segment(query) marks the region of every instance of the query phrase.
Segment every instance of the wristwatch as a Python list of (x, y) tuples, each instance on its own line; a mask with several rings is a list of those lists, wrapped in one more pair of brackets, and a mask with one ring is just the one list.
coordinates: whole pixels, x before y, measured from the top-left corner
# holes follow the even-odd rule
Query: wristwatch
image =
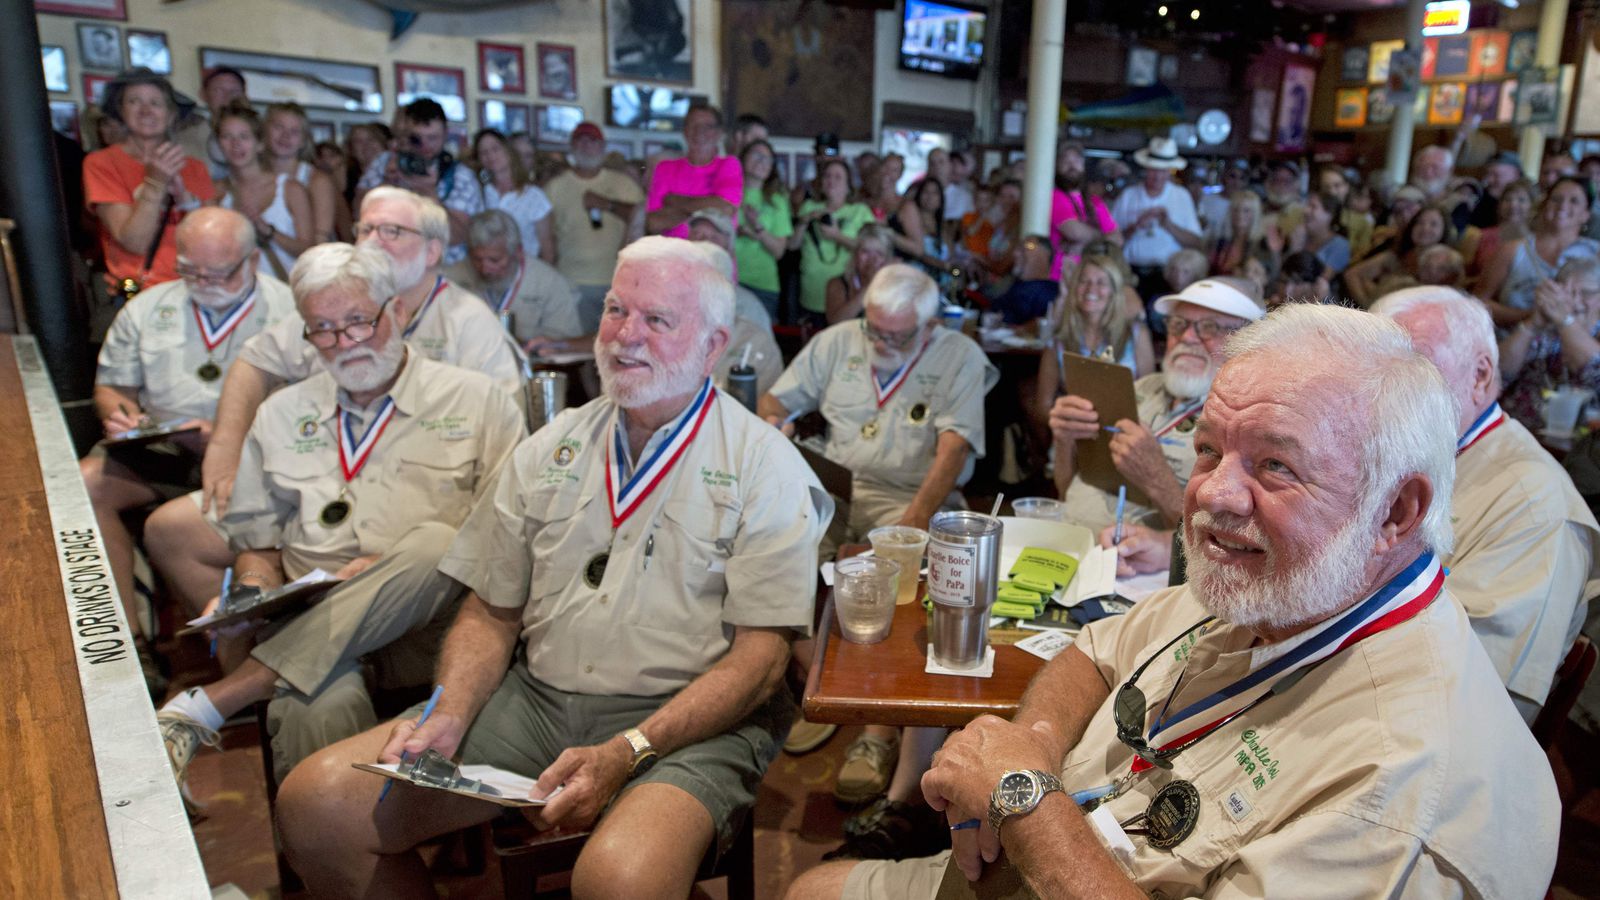
[(639, 776), (650, 770), (659, 759), (659, 755), (644, 734), (638, 728), (631, 728), (622, 732), (622, 736), (631, 747), (633, 754), (627, 774), (629, 780)]
[(1011, 770), (1003, 774), (991, 795), (988, 814), (988, 823), (997, 836), (1004, 821), (1011, 816), (1024, 815), (1034, 810), (1046, 794), (1052, 791), (1064, 791), (1064, 787), (1057, 776), (1045, 770)]

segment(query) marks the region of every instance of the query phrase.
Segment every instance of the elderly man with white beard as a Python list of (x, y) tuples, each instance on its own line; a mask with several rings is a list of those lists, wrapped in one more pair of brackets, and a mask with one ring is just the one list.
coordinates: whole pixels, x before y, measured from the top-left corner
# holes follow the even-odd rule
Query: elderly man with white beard
[(1334, 307), (1291, 304), (1233, 337), (1195, 431), (1198, 459), (1184, 496), (1189, 582), (1144, 599), (1125, 615), (1094, 623), (1037, 674), (1012, 722), (981, 716), (941, 748), (922, 788), (953, 824), (979, 820), (953, 833), (954, 852), (942, 859), (820, 868), (796, 881), (789, 897), (932, 898), (950, 860), (971, 879), (1000, 854), (1038, 897), (1539, 897), (1554, 870), (1560, 807), (1548, 763), (1515, 712), (1461, 605), (1447, 591), (1441, 558), (1449, 554), (1457, 410), (1451, 391), (1397, 325), (1370, 314)]
[[(408, 319), (401, 336), (420, 356), (488, 375), (508, 395), (520, 399), (525, 357), (482, 300), (448, 281), (437, 270), (450, 227), (444, 209), (438, 203), (397, 187), (380, 186), (366, 193), (356, 228), (359, 243), (379, 247), (392, 261), (396, 311)], [(225, 514), (244, 440), (259, 407), (270, 393), (285, 384), (298, 382), (319, 371), (317, 350), (303, 339), (298, 320), (264, 330), (247, 341), (223, 384), (214, 430), (203, 462), (201, 503), (169, 501), (150, 517), (145, 537), (158, 566), (175, 593), (190, 607), (218, 593), (224, 568), (232, 560), (224, 539), (201, 513)]]
[[(134, 539), (121, 519), (121, 512), (187, 494), (198, 480), (198, 467), (211, 431), (223, 376), (249, 338), (280, 321), (300, 323), (287, 285), (258, 271), (254, 229), (248, 219), (232, 211), (211, 206), (185, 217), (176, 231), (177, 270), (181, 278), (143, 291), (117, 313), (99, 355), (94, 399), (107, 439), (136, 428), (146, 419), (157, 422), (181, 419), (200, 430), (174, 438), (172, 445), (126, 451), (97, 449), (80, 461), (80, 470), (107, 547), (110, 565), (131, 626), (138, 628), (139, 617), (134, 614)], [(154, 687), (162, 682), (149, 660), (146, 672)], [(140, 660), (148, 660), (148, 651), (140, 637)]]
[(732, 286), (692, 244), (649, 236), (622, 249), (594, 347), (605, 395), (582, 407), (565, 411), (518, 447), (490, 494), (477, 504), (439, 568), (471, 589), (444, 643), (437, 680), (443, 693), (424, 723), (417, 712), (329, 748), (291, 772), (277, 800), (289, 860), (317, 896), (432, 896), (434, 887), (414, 846), (430, 837), (491, 820), (499, 806), (403, 784), (375, 808), (383, 780), (352, 768), (352, 762), (396, 761), (431, 749), (467, 764), (489, 764), (538, 779), (530, 794), (550, 803), (524, 812), (539, 826), (594, 827), (573, 870), (571, 892), (580, 897), (686, 897), (702, 858), (727, 850), (796, 709), (782, 683), (792, 636), (811, 631), (816, 545), (832, 514), (831, 502), (799, 455), (777, 432), (716, 390), (709, 379), (732, 322)]
[(1222, 358), (1222, 348), (1229, 335), (1265, 314), (1254, 287), (1240, 278), (1218, 277), (1198, 281), (1178, 293), (1157, 298), (1155, 308), (1168, 317), (1168, 342), (1161, 371), (1136, 380), (1134, 387), (1139, 419), (1104, 423), (1090, 400), (1070, 393), (1055, 400), (1048, 422), (1054, 439), (1053, 478), (1065, 503), (1067, 520), (1095, 531), (1113, 523), (1117, 514), (1117, 496), (1076, 479), (1076, 442), (1098, 439), (1106, 425), (1117, 430), (1109, 440), (1113, 462), (1130, 486), (1142, 491), (1154, 506), (1127, 503), (1126, 521), (1155, 528), (1175, 526), (1181, 514), (1184, 484), (1194, 463), (1193, 429)]
[(258, 701), (268, 699), (275, 765), (281, 775), (314, 750), (370, 727), (377, 721), (364, 685), (361, 660), (416, 632), (403, 658), (430, 657), (420, 670), (396, 673), (400, 683), (426, 683), (432, 666), (425, 625), (443, 615), (461, 595), (460, 585), (436, 571), (441, 555), (471, 508), (525, 432), (514, 402), (485, 375), (432, 361), (410, 349), (402, 337), (409, 313), (397, 300), (389, 257), (373, 246), (324, 243), (299, 256), (290, 281), (303, 324), (303, 340), (314, 347), (324, 371), (276, 393), (262, 405), (246, 440), (232, 502), (221, 522), (235, 555), (233, 585), (270, 590), (320, 569), (345, 580), (306, 612), (276, 627), (239, 667), (217, 682), (176, 695), (157, 715), (179, 787), (193, 809), (186, 781), (187, 766), (201, 743), (217, 745), (217, 731), (228, 717)]

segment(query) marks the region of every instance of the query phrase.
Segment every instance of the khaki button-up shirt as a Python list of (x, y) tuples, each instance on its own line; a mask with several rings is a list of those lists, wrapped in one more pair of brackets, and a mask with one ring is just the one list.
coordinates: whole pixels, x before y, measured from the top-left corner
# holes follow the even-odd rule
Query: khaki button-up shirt
[[(522, 258), (523, 270), (520, 282), (514, 281), (516, 291), (508, 310), (511, 314), (512, 331), (520, 345), (536, 337), (563, 339), (581, 336), (583, 332), (578, 313), (579, 294), (575, 285), (558, 271), (541, 260), (524, 254)], [(452, 266), (448, 276), (453, 283), (481, 298), (498, 318), (499, 307), (504, 295), (491, 293), (468, 261)]]
[[(1169, 851), (1151, 847), (1143, 836), (1128, 835), (1135, 852), (1123, 868), (1143, 891), (1166, 897), (1256, 898), (1443, 897), (1535, 898), (1542, 895), (1554, 869), (1560, 806), (1546, 758), (1518, 717), (1460, 606), (1446, 590), (1414, 618), (1364, 639), (1310, 670), (1295, 686), (1249, 710), (1172, 759), (1173, 768), (1147, 770), (1106, 806), (1119, 823), (1145, 811), (1157, 791), (1179, 778), (1195, 785), (1202, 801), (1195, 832)], [(1175, 711), (1240, 679), (1280, 648), (1254, 645), (1252, 632), (1216, 623), (1198, 638), (1181, 640), (1155, 660), (1138, 681), (1153, 716), (1166, 704), (1180, 673), (1188, 673), (1170, 704)], [(1127, 614), (1086, 627), (1076, 644), (1095, 664), (1113, 696), (1139, 665), (1208, 614), (1184, 585), (1152, 595)], [(1135, 755), (1117, 740), (1111, 699), (1107, 699), (1063, 763), (1062, 778), (1069, 793), (1105, 785), (1128, 772)]]
[[(790, 628), (808, 635), (813, 617), (816, 548), (832, 515), (832, 503), (798, 453), (782, 435), (729, 398), (718, 394), (692, 442), (653, 490), (621, 525), (614, 529), (606, 479), (607, 449), (615, 442), (621, 410), (605, 397), (564, 412), (518, 447), (490, 495), (476, 505), (439, 568), (468, 586), (492, 606), (522, 610), (522, 633), (529, 670), (537, 679), (561, 690), (586, 694), (656, 696), (676, 691), (710, 668), (730, 647), (735, 626)], [(653, 435), (638, 457), (648, 461), (673, 431), (676, 419)]]
[(1525, 712), (1545, 702), (1555, 674), (1583, 623), (1592, 580), (1596, 577), (1595, 560), (1600, 527), (1560, 465), (1542, 448), (1522, 424), (1508, 417), (1458, 456), (1451, 513), (1455, 542), (1447, 585), (1472, 618), (1472, 626), (1509, 690), (1523, 703)]
[[(1065, 495), (1067, 521), (1086, 527), (1095, 532), (1116, 522), (1117, 496), (1085, 483), (1081, 478), (1074, 478)], [(1153, 433), (1171, 423), (1189, 401), (1180, 401), (1167, 392), (1162, 374), (1155, 373), (1136, 380), (1134, 385), (1139, 422)], [(1161, 453), (1181, 486), (1187, 484), (1195, 461), (1193, 430), (1198, 417), (1198, 413), (1189, 416), (1158, 439)], [(1155, 528), (1166, 528), (1159, 510), (1128, 501), (1125, 511), (1125, 520)]]
[[(395, 412), (355, 478), (347, 484), (342, 474), (338, 443), (338, 409), (349, 402), (326, 371), (275, 393), (259, 408), (244, 446), (232, 499), (221, 522), (234, 550), (281, 548), (284, 573), (293, 580), (318, 567), (332, 572), (355, 557), (384, 553), (403, 533), (424, 520), (458, 526), (504, 460), (525, 434), (524, 420), (512, 400), (484, 376), (410, 354), (391, 392)], [(323, 509), (341, 496), (352, 505), (343, 521), (328, 526), (319, 519)], [(354, 432), (358, 441), (381, 407), (381, 400), (359, 412)]]
[[(900, 492), (916, 492), (934, 459), (939, 433), (956, 432), (974, 449), (958, 484), (970, 477), (973, 461), (985, 454), (984, 397), (998, 380), (998, 372), (975, 342), (954, 330), (936, 327), (925, 350), (898, 389), (880, 409), (873, 383), (872, 348), (859, 319), (830, 326), (807, 342), (771, 391), (789, 412), (820, 410), (829, 425), (824, 455), (851, 470), (858, 481)], [(876, 422), (875, 433), (868, 438), (862, 428)]]
[(139, 389), (139, 406), (152, 413), (152, 418), (182, 417), (212, 420), (223, 382), (223, 377), (207, 382), (196, 373), (209, 359), (224, 373), (252, 337), (280, 324), (298, 333), (303, 327), (287, 285), (269, 276), (258, 273), (254, 308), (213, 351), (207, 351), (186, 285), (182, 280), (164, 283), (140, 292), (120, 310), (107, 334), (99, 356), (96, 384)]
[[(502, 390), (515, 395), (522, 391), (525, 357), (480, 298), (448, 281), (446, 287), (428, 308), (420, 311), (420, 321), (414, 316), (415, 329), (405, 340), (425, 358), (488, 375)], [(297, 318), (293, 323), (280, 323), (246, 342), (240, 358), (259, 369), (291, 383), (301, 381), (322, 370), (316, 349), (303, 338), (304, 324)]]

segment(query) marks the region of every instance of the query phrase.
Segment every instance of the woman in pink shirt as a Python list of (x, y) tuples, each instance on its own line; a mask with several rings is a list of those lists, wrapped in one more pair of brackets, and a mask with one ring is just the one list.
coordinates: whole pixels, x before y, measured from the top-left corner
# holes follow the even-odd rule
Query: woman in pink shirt
[(743, 199), (743, 173), (737, 157), (717, 156), (723, 129), (721, 112), (710, 106), (696, 106), (689, 109), (684, 122), (684, 134), (687, 150), (685, 158), (664, 160), (657, 164), (651, 181), (647, 204), (646, 229), (648, 233), (683, 238), (688, 238), (687, 218), (695, 211), (710, 208), (717, 209), (737, 220), (737, 213)]

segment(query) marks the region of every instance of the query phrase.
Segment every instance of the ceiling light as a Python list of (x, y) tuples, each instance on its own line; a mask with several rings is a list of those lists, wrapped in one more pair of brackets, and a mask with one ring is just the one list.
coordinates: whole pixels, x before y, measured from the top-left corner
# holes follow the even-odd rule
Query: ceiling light
[(1200, 12), (1197, 8), (1191, 11), (1190, 16), (1191, 20), (1197, 20), (1200, 16)]

